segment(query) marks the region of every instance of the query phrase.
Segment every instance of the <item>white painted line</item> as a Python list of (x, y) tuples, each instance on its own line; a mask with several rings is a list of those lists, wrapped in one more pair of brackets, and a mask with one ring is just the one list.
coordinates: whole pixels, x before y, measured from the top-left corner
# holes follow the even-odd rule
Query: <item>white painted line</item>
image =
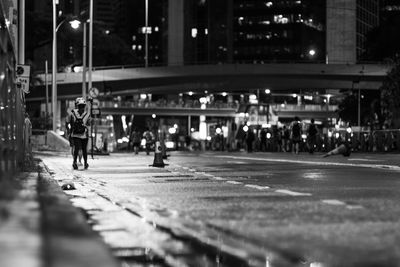
[(204, 177), (205, 176), (213, 177), (214, 175), (206, 173), (203, 173)]
[(356, 209), (363, 209), (364, 207), (360, 205), (346, 205), (346, 208), (351, 210)]
[(297, 192), (289, 190), (284, 189), (281, 189), (274, 191), (278, 193), (287, 194), (293, 196), (310, 196), (313, 194), (309, 193), (305, 193)]
[(254, 189), (263, 190), (271, 188), (267, 186), (263, 186), (251, 184), (245, 184), (245, 187), (254, 188)]
[(236, 181), (232, 181), (228, 180), (230, 181), (226, 181), (226, 183), (237, 185), (240, 185), (244, 183)]
[(331, 205), (346, 205), (346, 203), (342, 201), (334, 199), (325, 199), (327, 200), (322, 200), (323, 203)]
[(373, 164), (366, 164), (344, 163), (334, 162), (314, 161), (298, 160), (282, 159), (260, 158), (244, 157), (232, 156), (228, 156), (223, 155), (219, 156), (214, 157), (227, 158), (235, 159), (248, 160), (262, 161), (273, 162), (291, 163), (308, 164), (313, 165), (334, 166), (340, 166), (359, 167), (368, 168), (383, 169), (387, 169), (391, 170), (400, 171), (400, 166), (395, 165)]
[(246, 164), (246, 162), (242, 161), (228, 161), (225, 163), (236, 164)]
[(226, 180), (226, 179), (222, 177), (218, 177), (214, 176), (213, 179), (218, 180)]
[(362, 161), (371, 162), (375, 162), (373, 161), (380, 162), (384, 160), (381, 160), (369, 159), (355, 158), (349, 158), (348, 161)]

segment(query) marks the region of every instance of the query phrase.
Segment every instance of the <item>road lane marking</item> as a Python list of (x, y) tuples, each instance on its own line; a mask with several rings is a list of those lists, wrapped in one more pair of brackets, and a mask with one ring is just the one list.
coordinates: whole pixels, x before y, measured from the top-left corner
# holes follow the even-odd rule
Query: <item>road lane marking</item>
[(228, 180), (228, 181), (225, 182), (227, 183), (236, 185), (240, 185), (244, 183), (243, 182), (233, 181)]
[(346, 208), (351, 210), (358, 209), (363, 209), (364, 207), (360, 205), (346, 205)]
[(381, 162), (384, 160), (369, 159), (355, 158), (351, 158), (347, 160), (350, 161), (361, 161), (372, 162), (376, 161), (377, 162)]
[(263, 186), (252, 184), (246, 184), (243, 186), (256, 189), (261, 190), (269, 189), (271, 188), (267, 186)]
[(346, 203), (342, 201), (334, 199), (326, 199), (321, 201), (326, 204), (339, 206), (340, 205), (346, 205)]
[(305, 193), (297, 192), (289, 190), (283, 189), (278, 189), (280, 190), (276, 190), (274, 191), (278, 193), (287, 194), (293, 196), (310, 196), (313, 194), (309, 193)]
[(348, 204), (345, 202), (339, 200), (333, 199), (326, 199), (321, 201), (323, 202), (323, 203), (336, 206), (344, 206), (348, 209), (352, 210), (357, 209), (363, 209), (364, 207), (360, 205), (356, 204)]
[(306, 164), (316, 165), (329, 166), (338, 166), (359, 167), (368, 168), (383, 169), (387, 169), (391, 170), (400, 171), (400, 166), (393, 165), (377, 164), (366, 164), (344, 163), (333, 162), (315, 161), (307, 161), (299, 160), (281, 159), (253, 158), (251, 157), (233, 156), (219, 155), (221, 156), (216, 156), (214, 157), (227, 158), (243, 160), (267, 161), (272, 162), (291, 163)]

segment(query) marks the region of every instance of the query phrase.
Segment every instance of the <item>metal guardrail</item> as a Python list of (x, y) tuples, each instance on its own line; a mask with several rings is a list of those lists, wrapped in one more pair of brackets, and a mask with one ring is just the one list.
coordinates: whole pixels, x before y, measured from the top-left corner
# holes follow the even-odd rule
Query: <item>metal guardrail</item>
[[(396, 129), (392, 129), (390, 130), (381, 130), (358, 132), (349, 133), (345, 131), (334, 131), (329, 134), (323, 133), (318, 134), (315, 143), (315, 151), (323, 152), (327, 152), (333, 149), (345, 141), (351, 145), (353, 152), (378, 153), (400, 153), (400, 130)], [(282, 149), (280, 138), (273, 135), (267, 141), (267, 151), (272, 152), (281, 151)], [(304, 152), (308, 151), (308, 147), (307, 138), (304, 138), (302, 143), (300, 145), (300, 150)], [(292, 143), (288, 140), (286, 148), (289, 152), (291, 150)], [(259, 140), (257, 140), (255, 145), (257, 149), (259, 145)]]
[[(16, 87), (15, 80), (15, 71), (16, 61), (7, 27), (0, 27), (0, 179), (11, 176), (18, 171), (18, 169), (24, 160), (24, 142), (23, 138), (24, 124), (24, 111), (21, 91)], [(0, 18), (2, 18), (4, 14), (0, 14)]]

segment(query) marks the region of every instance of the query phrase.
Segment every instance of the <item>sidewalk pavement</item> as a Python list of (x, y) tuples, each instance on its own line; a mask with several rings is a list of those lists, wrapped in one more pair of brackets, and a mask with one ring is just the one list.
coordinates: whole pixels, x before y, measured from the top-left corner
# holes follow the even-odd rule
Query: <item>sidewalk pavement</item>
[(109, 249), (103, 242), (99, 235), (90, 228), (83, 213), (73, 206), (67, 197), (39, 159), (35, 159), (27, 171), (21, 173), (14, 177), (0, 177), (0, 267), (7, 267), (23, 266), (32, 267), (115, 267), (119, 265)]
[[(16, 177), (6, 177), (0, 178), (0, 267), (11, 267), (17, 266), (38, 267), (110, 267), (119, 266), (118, 262), (112, 255), (111, 250), (107, 247), (98, 234), (92, 231), (83, 213), (72, 205), (67, 196), (53, 177), (62, 174), (50, 173), (40, 159), (36, 158), (29, 170), (21, 173)], [(388, 166), (400, 168), (400, 154), (362, 154), (354, 153), (349, 157), (335, 156), (323, 159), (318, 155), (310, 155), (306, 153), (299, 155), (293, 155), (289, 153), (264, 153), (260, 152), (252, 153), (234, 153), (222, 152), (217, 154), (228, 156), (275, 160), (284, 160), (290, 162), (328, 162), (344, 164)], [(47, 152), (43, 151), (42, 154), (66, 157), (68, 152)], [(40, 154), (35, 155), (40, 158)]]

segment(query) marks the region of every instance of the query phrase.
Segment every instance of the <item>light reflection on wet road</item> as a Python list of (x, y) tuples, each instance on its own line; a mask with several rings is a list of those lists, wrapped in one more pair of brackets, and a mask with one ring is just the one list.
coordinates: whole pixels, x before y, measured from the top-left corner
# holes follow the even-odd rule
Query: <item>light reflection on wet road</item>
[[(200, 239), (208, 240), (215, 245), (247, 260), (248, 265), (271, 266), (398, 266), (400, 261), (400, 204), (400, 178), (398, 169), (380, 165), (395, 166), (395, 162), (388, 162), (380, 157), (358, 155), (351, 158), (332, 158), (322, 161), (318, 156), (281, 154), (209, 153), (204, 154), (172, 153), (168, 167), (161, 169), (147, 167), (152, 163), (152, 156), (117, 155), (95, 160), (88, 171), (78, 173), (82, 183), (118, 202), (123, 203), (147, 218), (151, 218), (164, 226), (178, 229), (183, 228), (186, 235), (190, 233)], [(56, 164), (57, 160), (49, 158), (49, 165)]]

